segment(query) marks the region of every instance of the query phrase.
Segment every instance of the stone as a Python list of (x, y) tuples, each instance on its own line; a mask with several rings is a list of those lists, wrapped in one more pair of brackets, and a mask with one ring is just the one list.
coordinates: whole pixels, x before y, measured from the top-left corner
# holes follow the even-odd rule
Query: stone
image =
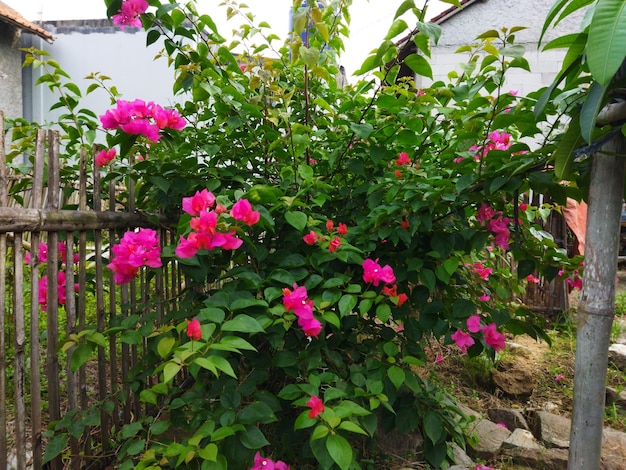
[(464, 450), (455, 443), (450, 446), (452, 453), (452, 458), (453, 462), (459, 466), (463, 466), (463, 468), (468, 467), (473, 467), (473, 462), (471, 458), (467, 454)]
[(553, 448), (547, 449), (541, 446), (538, 448), (527, 448), (523, 447), (507, 448), (503, 448), (500, 456), (506, 458), (511, 463), (517, 465), (524, 465), (532, 469), (551, 470), (567, 470), (568, 450)]
[(530, 410), (526, 417), (531, 430), (535, 437), (541, 441), (547, 448), (562, 448), (567, 449), (569, 446), (569, 440), (571, 424), (570, 420), (564, 417), (544, 411), (534, 410)]
[(519, 428), (529, 430), (528, 424), (521, 411), (521, 410), (516, 409), (493, 408), (488, 410), (488, 416), (491, 421), (497, 424), (502, 423), (506, 425), (507, 429), (513, 431)]
[(626, 433), (608, 428), (604, 428), (603, 435), (601, 457), (601, 464), (600, 468), (603, 470), (626, 470)]
[(528, 430), (517, 428), (512, 433), (502, 444), (501, 449), (509, 448), (507, 449), (518, 448), (531, 449), (538, 450), (545, 449), (535, 438), (533, 434)]
[(491, 374), (494, 382), (497, 386), (500, 389), (506, 394), (513, 397), (526, 397), (532, 395), (533, 392), (536, 385), (536, 379), (532, 372), (515, 365), (511, 365), (505, 370), (493, 370)]
[(622, 390), (617, 396), (614, 402), (616, 406), (626, 410), (626, 390)]
[(475, 458), (479, 458), (488, 461), (496, 457), (502, 444), (512, 433), (508, 430), (486, 419), (482, 419), (469, 426), (468, 431), (477, 435), (477, 441), (470, 450), (470, 455)]
[(617, 398), (617, 392), (614, 388), (610, 387), (606, 387), (605, 398), (605, 406), (609, 406), (613, 404)]
[(609, 348), (609, 363), (615, 365), (620, 371), (626, 372), (626, 344), (622, 344), (614, 343)]
[(513, 342), (506, 342), (507, 351), (513, 355), (527, 358), (532, 355), (531, 349), (526, 346)]

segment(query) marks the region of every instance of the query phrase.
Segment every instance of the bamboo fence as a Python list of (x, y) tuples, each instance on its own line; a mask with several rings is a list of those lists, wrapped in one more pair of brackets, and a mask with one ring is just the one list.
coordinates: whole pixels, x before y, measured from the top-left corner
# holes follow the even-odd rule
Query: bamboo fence
[[(124, 382), (146, 344), (129, 345), (110, 335), (106, 347), (97, 346), (97, 356), (72, 373), (69, 362), (73, 348), (63, 351), (63, 340), (93, 324), (99, 333), (130, 316), (153, 312), (159, 320), (175, 306), (182, 282), (178, 268), (171, 262), (158, 270), (156, 276), (141, 275), (135, 282), (120, 287), (115, 285), (112, 272), (106, 268), (109, 248), (126, 231), (141, 227), (158, 228), (163, 243), (174, 235), (165, 225), (154, 226), (147, 217), (135, 211), (133, 181), (126, 181), (128, 201), (115, 201), (118, 195), (112, 181), (106, 193), (101, 186), (100, 173), (84, 148), (80, 155), (80, 168), (77, 181), (60, 186), (59, 132), (38, 130), (28, 191), (24, 206), (19, 206), (11, 195), (12, 177), (6, 163), (4, 117), (0, 110), (0, 290), (6, 294), (0, 297), (0, 468), (41, 469), (48, 439), (44, 437), (46, 429), (70, 412), (79, 412), (106, 400), (114, 405), (114, 410), (101, 408), (99, 424), (85, 430), (80, 438), (70, 437), (66, 450), (47, 465), (52, 469), (102, 468), (116, 452), (109, 439), (112, 425), (118, 428), (142, 412), (139, 401)], [(44, 312), (39, 303), (39, 277), (47, 275), (47, 308)], [(65, 305), (58, 305), (58, 274), (61, 270), (66, 276)], [(61, 198), (69, 195), (77, 201), (76, 210), (64, 210)], [(39, 250), (40, 242), (48, 243), (47, 262), (44, 270)], [(60, 263), (59, 249), (65, 249), (64, 262)], [(26, 248), (30, 251), (30, 263), (25, 263)], [(47, 182), (43, 178), (47, 166)]]

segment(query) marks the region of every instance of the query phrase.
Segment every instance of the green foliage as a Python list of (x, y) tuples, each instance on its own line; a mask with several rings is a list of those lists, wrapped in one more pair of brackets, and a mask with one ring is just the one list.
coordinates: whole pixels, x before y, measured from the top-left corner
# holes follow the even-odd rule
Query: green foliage
[[(425, 438), (425, 457), (435, 468), (449, 465), (448, 442), (464, 443), (461, 413), (448, 395), (416, 373), (427, 365), (425, 348), (429, 341), (452, 342), (451, 335), (474, 314), (510, 333), (544, 337), (542, 322), (520, 303), (529, 274), (536, 269), (552, 277), (567, 262), (565, 253), (540, 226), (549, 207), (521, 207), (519, 196), (530, 189), (549, 194), (563, 203), (567, 194), (546, 170), (551, 146), (531, 151), (521, 138), (540, 138), (550, 143), (551, 130), (544, 136), (532, 112), (536, 97), (518, 97), (501, 89), (508, 69), (529, 67), (513, 37), (520, 27), (483, 33), (474, 45), (459, 50), (467, 55), (462, 74), (415, 92), (414, 82), (385, 85), (398, 71), (384, 66), (398, 54), (391, 40), (406, 27), (400, 19), (395, 21), (384, 43), (364, 61), (358, 81), (343, 90), (336, 85), (337, 61), (349, 23), (349, 1), (324, 9), (294, 2), (294, 35), (282, 44), (265, 24), (256, 25), (244, 6), (227, 3), (227, 16), (243, 15), (245, 22), (230, 43), (220, 35), (210, 15), (199, 15), (193, 2), (183, 5), (150, 1), (152, 9), (141, 17), (150, 43), (161, 40), (176, 77), (174, 91), (183, 102), (177, 109), (189, 123), (182, 131), (164, 130), (158, 144), (118, 130), (107, 134), (107, 146), (119, 148), (120, 159), (111, 164), (104, 179), (134, 181), (142, 212), (167, 214), (180, 220), (171, 232), (188, 237), (191, 215), (181, 213), (181, 200), (203, 189), (212, 191), (222, 207), (246, 198), (260, 214), (259, 222), (250, 227), (232, 224), (243, 245), (235, 250), (199, 250), (193, 257), (178, 259), (187, 287), (174, 312), (159, 323), (152, 313), (132, 316), (102, 331), (88, 330), (68, 338), (64, 350), (75, 346), (71, 368), (81, 367), (96, 348), (113, 336), (126, 344), (143, 346), (142, 362), (124, 379), (148, 412), (113, 432), (120, 468), (249, 468), (257, 450), (301, 468), (365, 469), (362, 442), (375, 442), (383, 432), (420, 430)], [(71, 145), (84, 145), (93, 125), (76, 106), (81, 91), (62, 81), (59, 66), (46, 62), (54, 70), (44, 81), (62, 96), (60, 103), (68, 110), (67, 139)], [(307, 337), (282, 299), (294, 285), (304, 286), (323, 329), (317, 337)], [(363, 263), (367, 258), (392, 267), (396, 281), (384, 286), (365, 281)], [(80, 412), (56, 424), (58, 435), (80, 431), (93, 415)], [(505, 226), (505, 240), (494, 238), (495, 230), (476, 213), (483, 204), (492, 208)], [(440, 32), (431, 24), (412, 39), (425, 55)], [(432, 75), (425, 57), (413, 55), (406, 63), (421, 76)], [(495, 357), (495, 352), (480, 335), (468, 354)], [(98, 405), (108, 413), (132, 398), (118, 394)], [(191, 341), (185, 331), (192, 317), (200, 322), (202, 339)], [(324, 411), (312, 418), (306, 403), (313, 395), (323, 401)], [(88, 93), (107, 86), (107, 77), (94, 75)], [(400, 7), (422, 21), (420, 10), (409, 0)], [(547, 100), (538, 118), (554, 112), (557, 106)], [(163, 258), (175, 258), (175, 246), (164, 248)], [(120, 2), (106, 1), (111, 14)], [(50, 453), (63, 451), (60, 438)]]

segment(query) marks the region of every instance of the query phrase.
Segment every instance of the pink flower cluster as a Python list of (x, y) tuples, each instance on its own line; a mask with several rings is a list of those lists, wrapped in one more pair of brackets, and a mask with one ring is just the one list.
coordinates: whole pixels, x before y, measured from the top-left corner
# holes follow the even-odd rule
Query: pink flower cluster
[(114, 279), (117, 284), (122, 284), (127, 283), (137, 277), (140, 267), (147, 266), (154, 268), (158, 268), (162, 266), (162, 262), (160, 256), (161, 249), (159, 243), (159, 238), (155, 230), (142, 228), (135, 232), (126, 232), (118, 244), (115, 245), (110, 249), (115, 256), (107, 267), (114, 272)]
[(290, 470), (290, 468), (287, 464), (282, 461), (275, 462), (268, 458), (262, 457), (258, 451), (254, 458), (254, 465), (249, 470)]
[(293, 311), (298, 319), (298, 324), (303, 330), (306, 336), (311, 337), (317, 337), (322, 330), (322, 326), (319, 320), (314, 317), (313, 312), (314, 302), (308, 298), (306, 287), (295, 284), (293, 286), (294, 290), (292, 291), (288, 288), (283, 288), (283, 304), (287, 312)]
[(311, 409), (307, 415), (311, 418), (315, 418), (324, 411), (325, 408), (323, 402), (319, 397), (312, 395), (310, 399), (307, 401), (306, 405), (310, 407)]
[(478, 315), (473, 315), (468, 318), (466, 323), (469, 333), (459, 329), (451, 335), (451, 337), (464, 354), (467, 352), (467, 348), (475, 344), (474, 337), (470, 334), (482, 331), (485, 342), (487, 345), (497, 351), (505, 349), (506, 345), (505, 337), (502, 333), (498, 332), (495, 322), (485, 326), (481, 326), (481, 317)]
[[(57, 287), (58, 305), (65, 305), (67, 299), (66, 290), (66, 275), (65, 271), (59, 271), (57, 275)], [(43, 275), (38, 282), (39, 289), (38, 296), (38, 301), (43, 311), (47, 311), (48, 296), (47, 290), (48, 286), (47, 279), (47, 275)], [(38, 257), (40, 263), (46, 263), (48, 260), (48, 247), (46, 243), (39, 243), (39, 253)], [(57, 247), (60, 260), (62, 265), (66, 265), (66, 248), (67, 246), (65, 242), (58, 242)], [(31, 263), (31, 257), (30, 252), (25, 253), (24, 262)], [(75, 253), (73, 256), (73, 261), (75, 264), (79, 262), (79, 254)], [(74, 291), (77, 292), (80, 284), (74, 283)]]
[(145, 13), (149, 5), (147, 0), (124, 0), (117, 14), (113, 15), (112, 18), (113, 24), (118, 25), (123, 30), (126, 26), (139, 27), (143, 26), (138, 16)]
[[(582, 290), (583, 284), (582, 276), (578, 269), (576, 269), (565, 279), (568, 285), (571, 290), (575, 289)], [(564, 274), (564, 270), (562, 268), (558, 273), (561, 278)]]
[(480, 151), (473, 157), (477, 160), (479, 160), (485, 156), (486, 156), (489, 151), (494, 150), (506, 150), (511, 147), (511, 134), (505, 132), (493, 131), (488, 136), (487, 141), (484, 147), (474, 145), (469, 148), (470, 151)]
[(348, 231), (346, 224), (342, 223), (338, 224), (336, 229), (332, 220), (328, 220), (326, 223), (326, 228), (330, 235), (330, 239), (328, 239), (324, 236), (312, 230), (308, 234), (303, 237), (304, 242), (308, 245), (312, 246), (318, 243), (323, 244), (328, 243), (328, 250), (331, 252), (337, 252), (341, 245), (341, 236), (347, 235)]
[(176, 130), (180, 130), (185, 127), (186, 123), (176, 110), (170, 109), (165, 109), (159, 105), (153, 102), (147, 102), (137, 99), (131, 102), (123, 100), (118, 100), (115, 108), (107, 110), (100, 118), (102, 124), (104, 129), (120, 129), (127, 134), (136, 135), (142, 135), (152, 142), (158, 142), (161, 136), (160, 131), (167, 128)]
[(509, 224), (511, 223), (511, 219), (507, 217), (503, 217), (502, 213), (493, 209), (492, 207), (483, 202), (477, 212), (476, 218), (479, 223), (485, 224), (487, 229), (491, 231), (494, 236), (494, 243), (507, 251), (509, 248), (509, 243), (510, 235)]
[(363, 278), (364, 282), (369, 283), (373, 283), (374, 286), (378, 286), (381, 281), (389, 285), (395, 284), (396, 278), (392, 268), (388, 264), (382, 267), (378, 264), (378, 260), (365, 259), (362, 265), (364, 271)]
[[(57, 287), (58, 305), (65, 305), (67, 298), (66, 294), (67, 290), (66, 273), (60, 270), (57, 274)], [(39, 286), (38, 301), (43, 311), (47, 311), (47, 302), (48, 304), (47, 295), (47, 274), (40, 278), (38, 285)], [(79, 288), (79, 283), (74, 283), (74, 292), (77, 292)]]
[(469, 267), (470, 271), (474, 273), (483, 280), (488, 281), (490, 276), (493, 272), (493, 268), (485, 267), (481, 262), (476, 262), (472, 264), (467, 263), (465, 267)]
[[(219, 204), (215, 205), (216, 197), (205, 188), (191, 197), (183, 198), (182, 207), (185, 212), (195, 217), (190, 220), (190, 226), (193, 231), (188, 234), (186, 238), (181, 236), (175, 252), (179, 258), (192, 258), (200, 249), (211, 250), (220, 247), (225, 250), (234, 250), (240, 247), (244, 241), (235, 237), (235, 230), (225, 231), (223, 226), (218, 228), (219, 216), (228, 213), (228, 209)], [(249, 200), (241, 199), (233, 205), (230, 211), (230, 216), (234, 219), (250, 226), (256, 224), (260, 219), (260, 213), (253, 210)]]
[(117, 153), (116, 149), (104, 149), (98, 152), (95, 157), (95, 164), (99, 167), (105, 166), (112, 161), (115, 157)]

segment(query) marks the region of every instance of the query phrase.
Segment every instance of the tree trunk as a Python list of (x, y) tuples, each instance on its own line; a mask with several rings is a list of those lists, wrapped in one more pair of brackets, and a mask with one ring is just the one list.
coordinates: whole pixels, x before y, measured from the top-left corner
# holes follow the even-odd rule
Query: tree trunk
[(614, 314), (615, 286), (625, 170), (626, 141), (621, 133), (603, 147), (602, 151), (593, 156), (588, 209), (583, 286), (578, 313), (578, 323), (575, 365), (573, 413), (570, 442), (568, 470), (596, 470), (600, 468), (601, 449), (604, 414), (609, 341)]

